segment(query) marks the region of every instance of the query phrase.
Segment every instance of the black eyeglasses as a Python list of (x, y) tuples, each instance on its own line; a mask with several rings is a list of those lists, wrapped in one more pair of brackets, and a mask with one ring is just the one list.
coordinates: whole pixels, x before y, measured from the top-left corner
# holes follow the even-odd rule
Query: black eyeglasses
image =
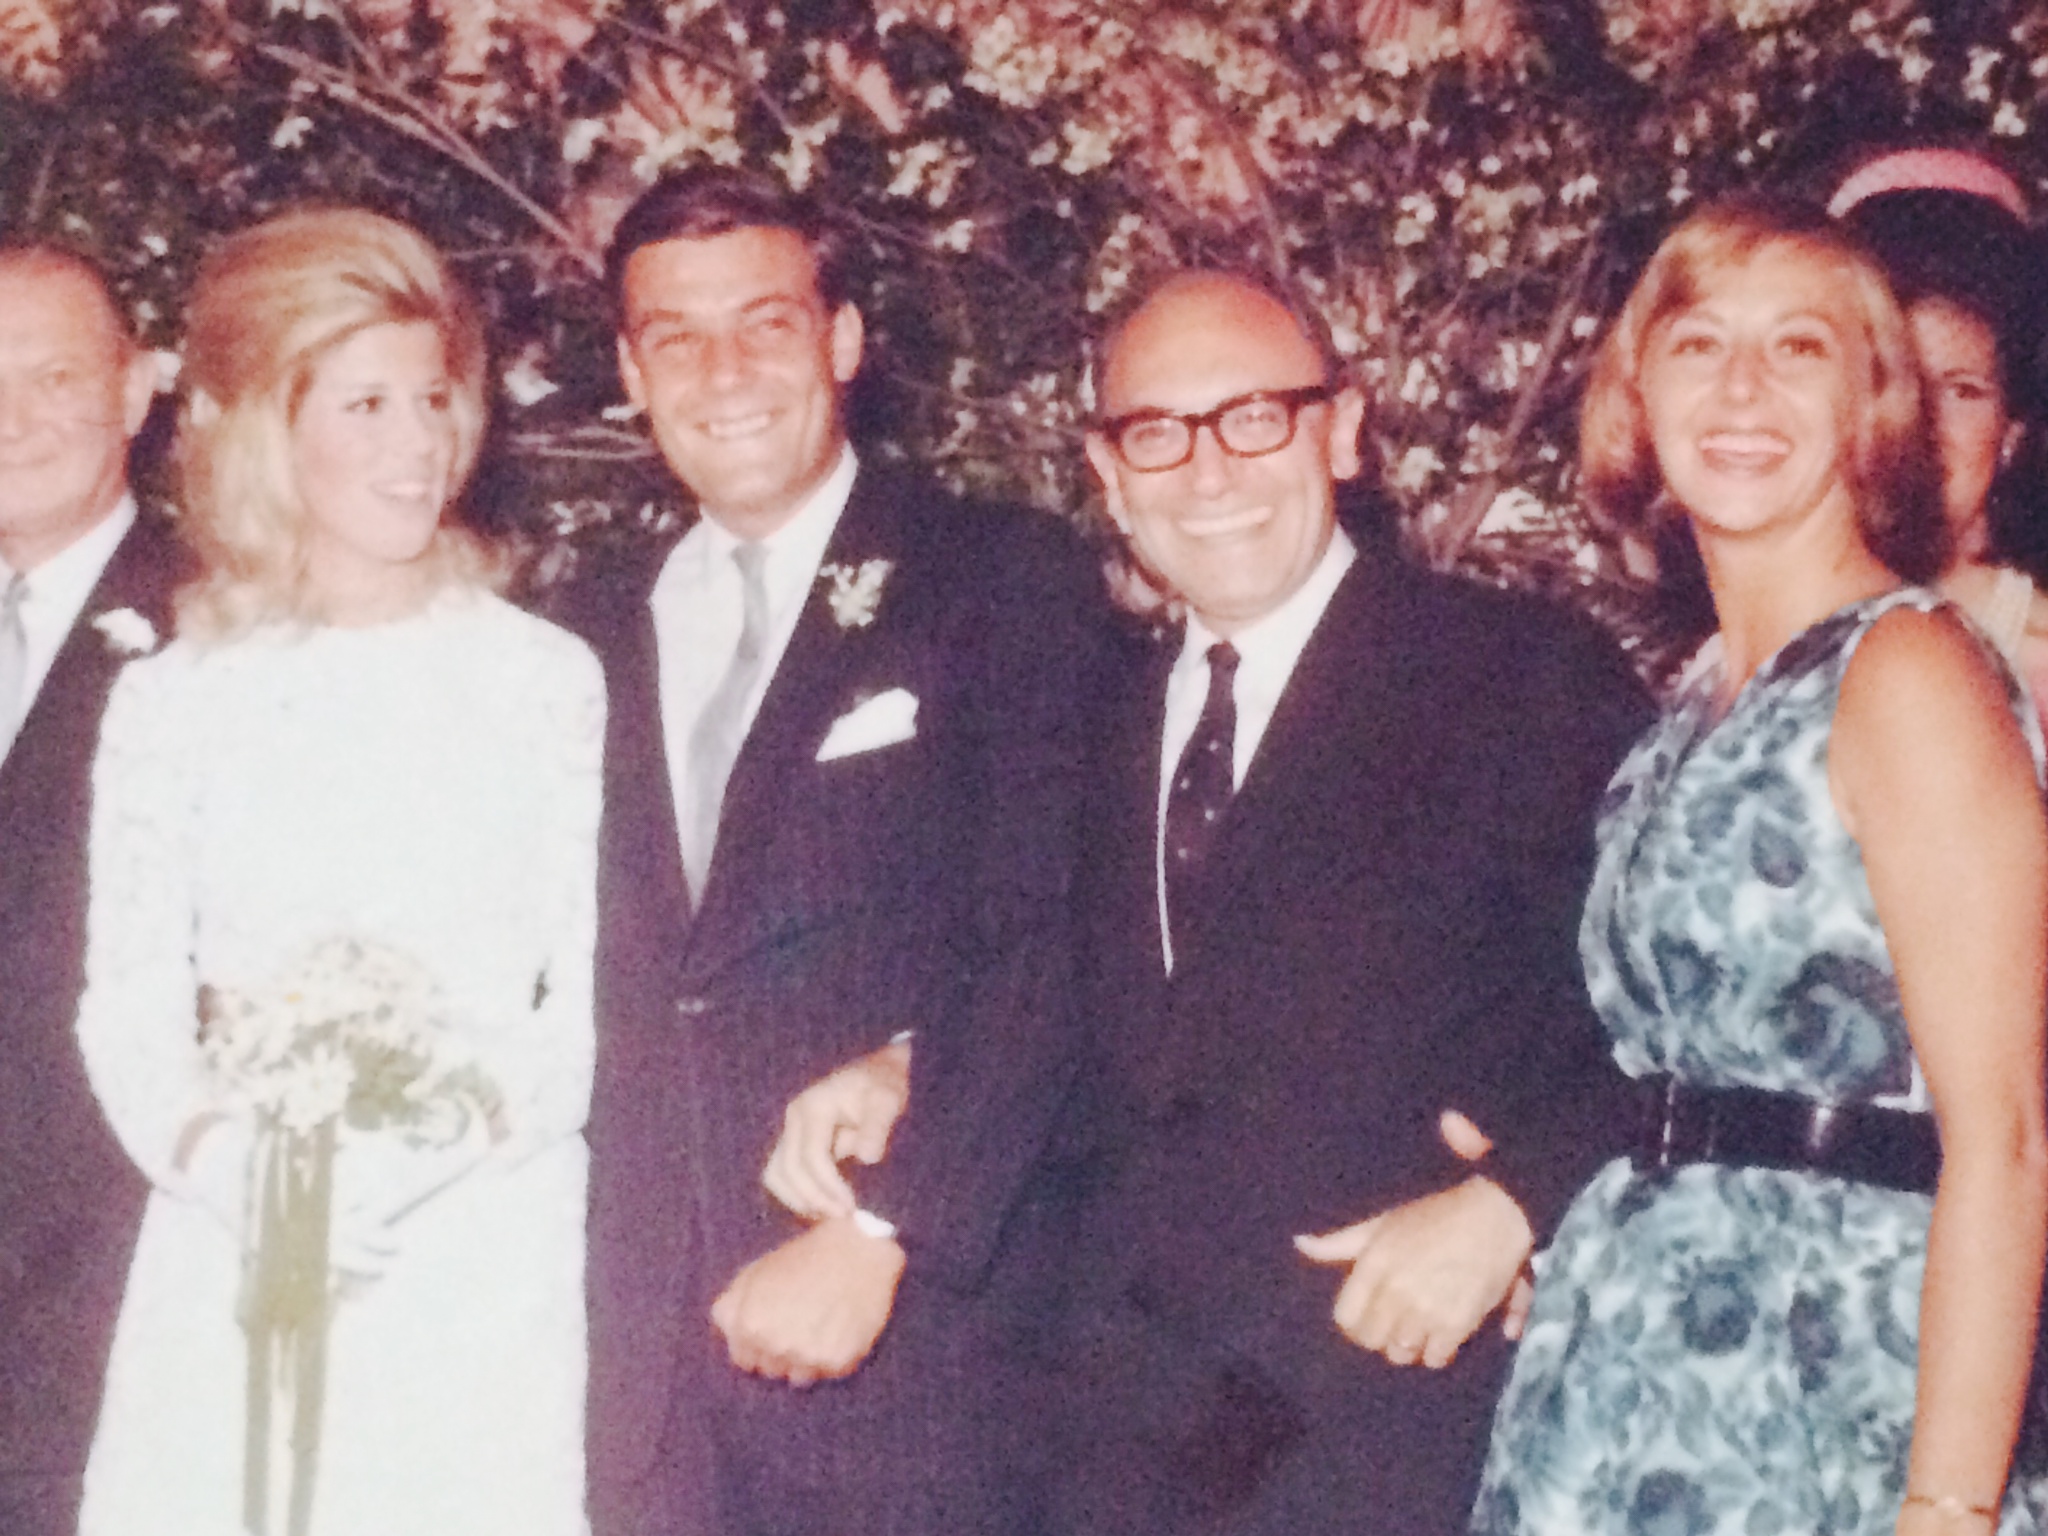
[(1304, 406), (1331, 400), (1336, 390), (1328, 383), (1283, 390), (1263, 390), (1235, 396), (1202, 413), (1179, 414), (1155, 410), (1139, 410), (1103, 421), (1097, 429), (1128, 467), (1139, 472), (1161, 472), (1179, 467), (1192, 459), (1197, 432), (1208, 426), (1223, 450), (1237, 457), (1256, 457), (1276, 452), (1288, 446), (1295, 433), (1298, 414)]

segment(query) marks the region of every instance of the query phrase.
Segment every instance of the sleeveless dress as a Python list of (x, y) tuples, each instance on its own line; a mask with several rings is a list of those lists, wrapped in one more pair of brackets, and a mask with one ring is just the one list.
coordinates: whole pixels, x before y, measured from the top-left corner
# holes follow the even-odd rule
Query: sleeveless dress
[[(1913, 1420), (1919, 1301), (1932, 1197), (1801, 1173), (1704, 1164), (1641, 1176), (1623, 1158), (1607, 1165), (1575, 1200), (1539, 1265), (1535, 1304), (1496, 1421), (1471, 1528), (1489, 1536), (1890, 1536), (1901, 1506)], [(1669, 1073), (1696, 1086), (1744, 1086), (1921, 1111), (1929, 1107), (1857, 844), (1837, 817), (1827, 783), (1827, 748), (1842, 677), (1860, 639), (1888, 611), (1942, 606), (1935, 594), (1907, 587), (1840, 609), (1793, 639), (1760, 669), (1717, 723), (1718, 642), (1710, 642), (1666, 713), (1618, 770), (1601, 813), (1596, 869), (1580, 935), (1590, 994), (1629, 1076)], [(2048, 1530), (2048, 1489), (2015, 1480), (2000, 1529), (2010, 1535)], [(2007, 687), (2040, 773), (2041, 732), (2017, 682)]]
[(180, 642), (127, 668), (110, 702), (95, 770), (87, 972), (77, 1029), (90, 1077), (110, 1124), (153, 1186), (130, 1270), (85, 1484), (81, 1536), (240, 1536), (247, 1348), (238, 1320), (240, 1244), (184, 1183), (174, 1153), (183, 1126), (221, 1099), (197, 1040), (197, 988), (255, 988), (292, 974), (310, 948), (340, 937), (401, 952), (434, 978), (463, 1043), (501, 1095), (504, 1136), (482, 1164), (404, 1218), (389, 1271), (336, 1302), (311, 1522), (313, 1536), (583, 1536), (585, 1118), (594, 1054), (591, 1001), (603, 692), (596, 662), (577, 640), (483, 592), (451, 591), (408, 619), (364, 628), (273, 628), (209, 648)]

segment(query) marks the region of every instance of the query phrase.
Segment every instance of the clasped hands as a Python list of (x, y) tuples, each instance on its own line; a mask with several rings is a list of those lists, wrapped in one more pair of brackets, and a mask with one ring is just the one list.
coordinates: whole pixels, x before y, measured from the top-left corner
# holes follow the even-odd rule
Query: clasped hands
[(871, 1235), (856, 1223), (857, 1197), (837, 1165), (849, 1157), (872, 1167), (884, 1158), (893, 1128), (908, 1102), (911, 1046), (907, 1039), (892, 1043), (834, 1072), (798, 1095), (786, 1109), (784, 1129), (763, 1173), (763, 1185), (788, 1209), (813, 1223), (805, 1231), (743, 1267), (713, 1304), (710, 1319), (725, 1339), (730, 1359), (740, 1369), (798, 1386), (849, 1376), (869, 1356), (888, 1321), (906, 1257), (894, 1238)]
[[(886, 1325), (904, 1260), (899, 1244), (862, 1233), (855, 1224), (856, 1195), (837, 1165), (849, 1157), (870, 1166), (880, 1163), (909, 1096), (910, 1044), (900, 1040), (840, 1069), (798, 1095), (786, 1110), (784, 1130), (764, 1170), (763, 1184), (783, 1205), (816, 1225), (743, 1269), (714, 1305), (712, 1314), (735, 1366), (797, 1385), (849, 1375), (865, 1360)], [(1296, 1238), (1297, 1249), (1314, 1262), (1349, 1267), (1333, 1307), (1333, 1320), (1348, 1339), (1396, 1364), (1443, 1368), (1497, 1308), (1506, 1336), (1519, 1337), (1532, 1293), (1524, 1270), (1533, 1248), (1533, 1232), (1515, 1200), (1490, 1180), (1476, 1174), (1457, 1185), (1336, 1231)], [(1439, 1123), (1446, 1145), (1470, 1163), (1484, 1159), (1492, 1144), (1468, 1119), (1452, 1110)]]
[[(465, 1115), (455, 1138), (441, 1145), (420, 1145), (390, 1131), (352, 1132), (343, 1127), (338, 1136), (330, 1200), (329, 1265), (346, 1286), (362, 1286), (383, 1278), (400, 1254), (402, 1222), (484, 1163), (503, 1131), (480, 1112)], [(185, 1194), (217, 1220), (237, 1242), (245, 1241), (254, 1201), (256, 1131), (246, 1114), (211, 1109), (196, 1117), (182, 1134), (174, 1161)]]

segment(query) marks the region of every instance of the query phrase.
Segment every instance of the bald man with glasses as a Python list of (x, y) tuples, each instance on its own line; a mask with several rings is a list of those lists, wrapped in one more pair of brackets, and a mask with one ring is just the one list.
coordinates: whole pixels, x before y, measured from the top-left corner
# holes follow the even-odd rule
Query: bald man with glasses
[[(1059, 1184), (1087, 1192), (1064, 1258), (1080, 1297), (1060, 1415), (1070, 1431), (1051, 1529), (1072, 1535), (1446, 1536), (1463, 1531), (1507, 1347), (1489, 1319), (1604, 1143), (1608, 1102), (1602, 1043), (1582, 996), (1574, 943), (1597, 798), (1645, 716), (1640, 694), (1606, 641), (1532, 602), (1411, 569), (1355, 546), (1336, 518), (1337, 485), (1359, 476), (1366, 405), (1311, 315), (1261, 278), (1200, 272), (1176, 276), (1134, 303), (1107, 336), (1087, 452), (1133, 560), (1185, 618), (1166, 644), (1128, 658), (1095, 772), (1094, 865), (1084, 896), (1094, 1042)], [(1453, 1156), (1439, 1130), (1444, 1111), (1462, 1111), (1493, 1143), (1475, 1165)]]

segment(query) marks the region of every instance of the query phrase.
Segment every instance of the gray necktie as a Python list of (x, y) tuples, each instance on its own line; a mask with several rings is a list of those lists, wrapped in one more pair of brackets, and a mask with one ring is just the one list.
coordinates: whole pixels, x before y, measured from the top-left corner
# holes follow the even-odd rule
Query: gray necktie
[(17, 732), (26, 706), (27, 644), (22, 609), (27, 593), (27, 576), (16, 572), (0, 593), (0, 758), (4, 758)]
[(744, 739), (747, 703), (764, 669), (768, 636), (767, 596), (764, 583), (765, 547), (758, 543), (742, 543), (732, 553), (743, 582), (743, 617), (740, 637), (730, 665), (692, 729), (687, 748), (688, 805), (681, 837), (684, 861), (694, 902), (701, 904), (716, 842), (725, 787)]

